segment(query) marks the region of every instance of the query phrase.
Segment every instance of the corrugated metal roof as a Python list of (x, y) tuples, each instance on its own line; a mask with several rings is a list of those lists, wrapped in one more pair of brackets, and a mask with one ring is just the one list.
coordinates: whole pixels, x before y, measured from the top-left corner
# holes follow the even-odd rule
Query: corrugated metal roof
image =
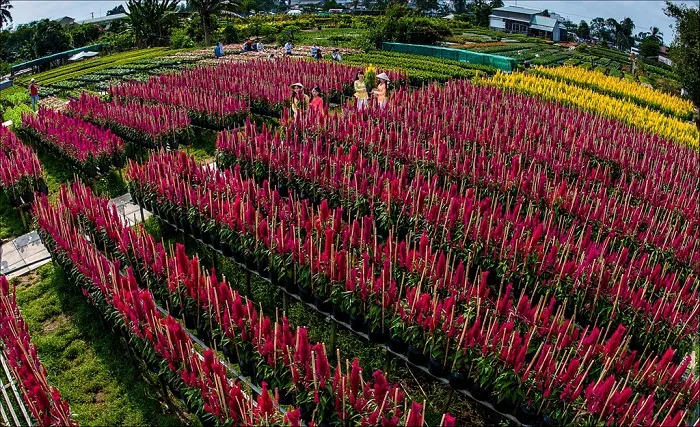
[(556, 19), (549, 17), (542, 16), (538, 15), (536, 15), (532, 17), (531, 24), (536, 25), (552, 27), (552, 28), (556, 25), (557, 21)]
[(545, 31), (552, 32), (553, 32), (553, 27), (549, 26), (534, 24), (530, 25), (531, 30), (532, 29)]
[(121, 13), (117, 14), (109, 15), (102, 17), (97, 18), (78, 21), (78, 24), (90, 24), (105, 23), (110, 22), (116, 20), (127, 18), (129, 16), (125, 13)]
[(506, 6), (504, 7), (496, 8), (492, 9), (492, 12), (500, 11), (501, 12), (506, 12), (526, 14), (530, 15), (534, 15), (542, 12), (542, 9), (534, 9), (526, 8), (515, 6)]

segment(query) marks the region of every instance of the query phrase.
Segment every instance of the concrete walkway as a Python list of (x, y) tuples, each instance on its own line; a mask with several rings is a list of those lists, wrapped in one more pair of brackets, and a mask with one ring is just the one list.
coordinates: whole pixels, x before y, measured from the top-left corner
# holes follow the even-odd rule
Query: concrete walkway
[[(2, 245), (0, 249), (0, 274), (5, 275), (9, 278), (17, 277), (36, 269), (45, 264), (51, 261), (50, 255), (41, 241), (37, 231), (34, 231), (16, 238)], [(133, 226), (141, 222), (141, 212), (139, 206), (134, 204), (129, 193), (124, 195), (110, 200), (116, 207), (124, 223)], [(144, 209), (143, 214), (144, 221), (150, 217), (152, 214)]]

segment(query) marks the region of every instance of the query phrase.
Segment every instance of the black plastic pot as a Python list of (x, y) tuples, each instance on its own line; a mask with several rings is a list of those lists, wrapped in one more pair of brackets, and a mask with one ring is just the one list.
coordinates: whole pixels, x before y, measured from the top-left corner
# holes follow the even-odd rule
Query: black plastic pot
[(408, 345), (407, 352), (408, 361), (416, 365), (423, 366), (427, 363), (428, 359), (426, 355), (418, 348), (411, 346), (413, 345)]
[(232, 363), (238, 363), (238, 356), (232, 343), (227, 344), (229, 345), (223, 346), (222, 351), (225, 357)]
[(400, 338), (396, 336), (392, 336), (389, 342), (389, 348), (393, 351), (399, 354), (406, 354), (407, 348), (408, 347), (405, 341), (404, 341)]
[(279, 403), (282, 405), (294, 405), (296, 400), (295, 396), (295, 392), (291, 390), (287, 390), (279, 393)]
[(30, 190), (29, 190), (22, 195), (22, 199), (27, 203), (32, 203), (34, 200), (34, 192)]
[(333, 305), (333, 311), (332, 309), (333, 316), (335, 319), (341, 322), (346, 323), (349, 321), (349, 314), (342, 310), (342, 308), (338, 305)]
[(21, 204), (21, 200), (19, 195), (15, 195), (13, 194), (11, 198), (11, 203), (14, 208), (16, 208), (20, 206)]
[(41, 184), (40, 186), (39, 184), (38, 191), (41, 193), (45, 195), (48, 195), (48, 186), (45, 184)]
[(280, 196), (283, 197), (288, 197), (288, 189), (286, 185), (282, 184), (280, 184), (277, 188), (277, 190)]
[(314, 303), (319, 310), (326, 313), (330, 313), (332, 310), (332, 306), (328, 300), (323, 296), (316, 293), (313, 294)]
[(197, 325), (197, 319), (196, 315), (186, 314), (184, 317), (184, 323), (186, 328), (191, 329), (196, 329)]
[(232, 257), (233, 253), (231, 246), (227, 243), (223, 242), (221, 244), (221, 250), (224, 256), (227, 257)]
[(443, 364), (439, 361), (434, 359), (435, 358), (430, 357), (428, 364), (428, 369), (431, 374), (437, 377), (442, 378), (446, 378), (448, 375), (447, 371)]
[(537, 420), (537, 412), (536, 408), (531, 405), (527, 404), (523, 404), (518, 407), (515, 412), (516, 418), (524, 425), (533, 425)]
[(218, 233), (214, 231), (210, 231), (210, 243), (213, 248), (218, 250), (221, 248), (221, 244), (220, 237)]
[(547, 416), (543, 415), (542, 415), (535, 424), (541, 427), (553, 427), (557, 426), (556, 422)]
[(505, 399), (498, 402), (496, 402), (494, 406), (500, 412), (504, 414), (511, 414), (513, 413), (515, 409), (515, 405), (513, 403), (510, 399)]
[(366, 323), (363, 315), (355, 315), (351, 314), (349, 318), (350, 320), (350, 325), (353, 330), (357, 332), (361, 332), (362, 333), (366, 331)]
[(285, 275), (284, 280), (284, 287), (289, 293), (298, 294), (299, 290), (299, 288), (296, 283), (291, 277)]
[(368, 337), (370, 341), (374, 343), (383, 344), (387, 342), (388, 338), (388, 333), (385, 331), (380, 330), (382, 329), (377, 329), (375, 330), (370, 330), (368, 333)]
[(302, 420), (307, 423), (312, 420), (311, 419), (312, 415), (313, 415), (314, 405), (310, 404), (301, 404), (303, 405), (299, 405), (299, 409)]
[(313, 303), (314, 301), (313, 295), (310, 288), (304, 286), (300, 286), (298, 290), (298, 294), (302, 300), (303, 301), (309, 303)]
[(448, 380), (451, 387), (456, 390), (466, 390), (468, 387), (466, 374), (462, 371), (454, 371), (449, 374)]
[(264, 278), (268, 278), (270, 277), (269, 270), (267, 267), (269, 263), (266, 259), (258, 259), (256, 265), (256, 269), (260, 276)]
[(122, 168), (125, 164), (125, 160), (123, 156), (118, 156), (113, 159), (113, 165), (117, 168)]
[(491, 394), (490, 390), (485, 389), (477, 383), (476, 382), (472, 388), (471, 392), (475, 399), (482, 401), (486, 401), (487, 402), (491, 400)]
[(255, 369), (255, 367), (253, 363), (249, 361), (239, 361), (240, 372), (242, 375), (247, 377), (254, 378), (256, 374)]

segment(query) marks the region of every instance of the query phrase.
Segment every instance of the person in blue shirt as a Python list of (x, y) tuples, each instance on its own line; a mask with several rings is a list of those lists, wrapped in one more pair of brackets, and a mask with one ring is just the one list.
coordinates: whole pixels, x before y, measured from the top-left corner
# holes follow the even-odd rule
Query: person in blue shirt
[(217, 58), (219, 58), (223, 57), (224, 54), (223, 49), (223, 44), (220, 40), (219, 43), (215, 46), (214, 51), (214, 56)]

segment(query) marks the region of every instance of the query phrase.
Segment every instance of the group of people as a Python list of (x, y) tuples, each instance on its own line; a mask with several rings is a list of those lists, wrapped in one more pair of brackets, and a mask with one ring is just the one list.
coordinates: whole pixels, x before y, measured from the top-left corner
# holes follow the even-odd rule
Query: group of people
[(369, 100), (369, 94), (370, 94), (376, 99), (377, 103), (380, 108), (385, 108), (387, 103), (388, 95), (388, 86), (390, 79), (386, 73), (381, 73), (376, 76), (376, 87), (369, 93), (366, 86), (364, 72), (360, 71), (356, 73), (356, 79), (354, 82), (354, 96), (356, 99), (358, 109), (362, 109), (366, 108)]
[[(266, 52), (263, 43), (259, 40), (254, 41), (248, 38), (242, 45), (242, 52)], [(314, 44), (310, 49), (311, 57), (317, 60), (321, 60), (323, 58), (322, 49)], [(222, 41), (219, 41), (214, 50), (214, 55), (216, 59), (224, 57), (224, 46)], [(283, 47), (283, 54), (290, 57), (293, 53), (294, 46), (291, 41), (287, 41)], [(343, 60), (339, 49), (336, 48), (331, 51), (331, 61), (342, 62)], [(270, 53), (269, 58), (274, 58), (274, 53)]]
[(312, 114), (321, 116), (325, 115), (325, 104), (323, 99), (321, 90), (319, 86), (314, 86), (311, 91), (311, 98), (304, 91), (304, 86), (300, 83), (295, 83), (291, 85), (292, 92), (290, 104), (292, 112), (295, 119), (301, 111), (308, 111)]
[[(322, 49), (314, 44), (310, 50), (311, 57), (317, 60), (321, 60), (323, 58)], [(342, 57), (340, 53), (340, 50), (336, 48), (331, 51), (331, 61), (342, 62)]]
[[(314, 115), (322, 116), (326, 114), (325, 102), (322, 96), (322, 92), (319, 86), (314, 86), (311, 91), (311, 97), (305, 93), (305, 89), (302, 83), (295, 83), (290, 86), (292, 92), (290, 105), (294, 118), (297, 118), (301, 111), (307, 111)], [(354, 95), (358, 109), (363, 109), (367, 107), (370, 94), (376, 99), (377, 103), (380, 108), (385, 108), (387, 103), (388, 95), (388, 86), (390, 79), (386, 73), (381, 73), (376, 76), (376, 87), (369, 93), (365, 81), (364, 72), (358, 71), (354, 83)]]

